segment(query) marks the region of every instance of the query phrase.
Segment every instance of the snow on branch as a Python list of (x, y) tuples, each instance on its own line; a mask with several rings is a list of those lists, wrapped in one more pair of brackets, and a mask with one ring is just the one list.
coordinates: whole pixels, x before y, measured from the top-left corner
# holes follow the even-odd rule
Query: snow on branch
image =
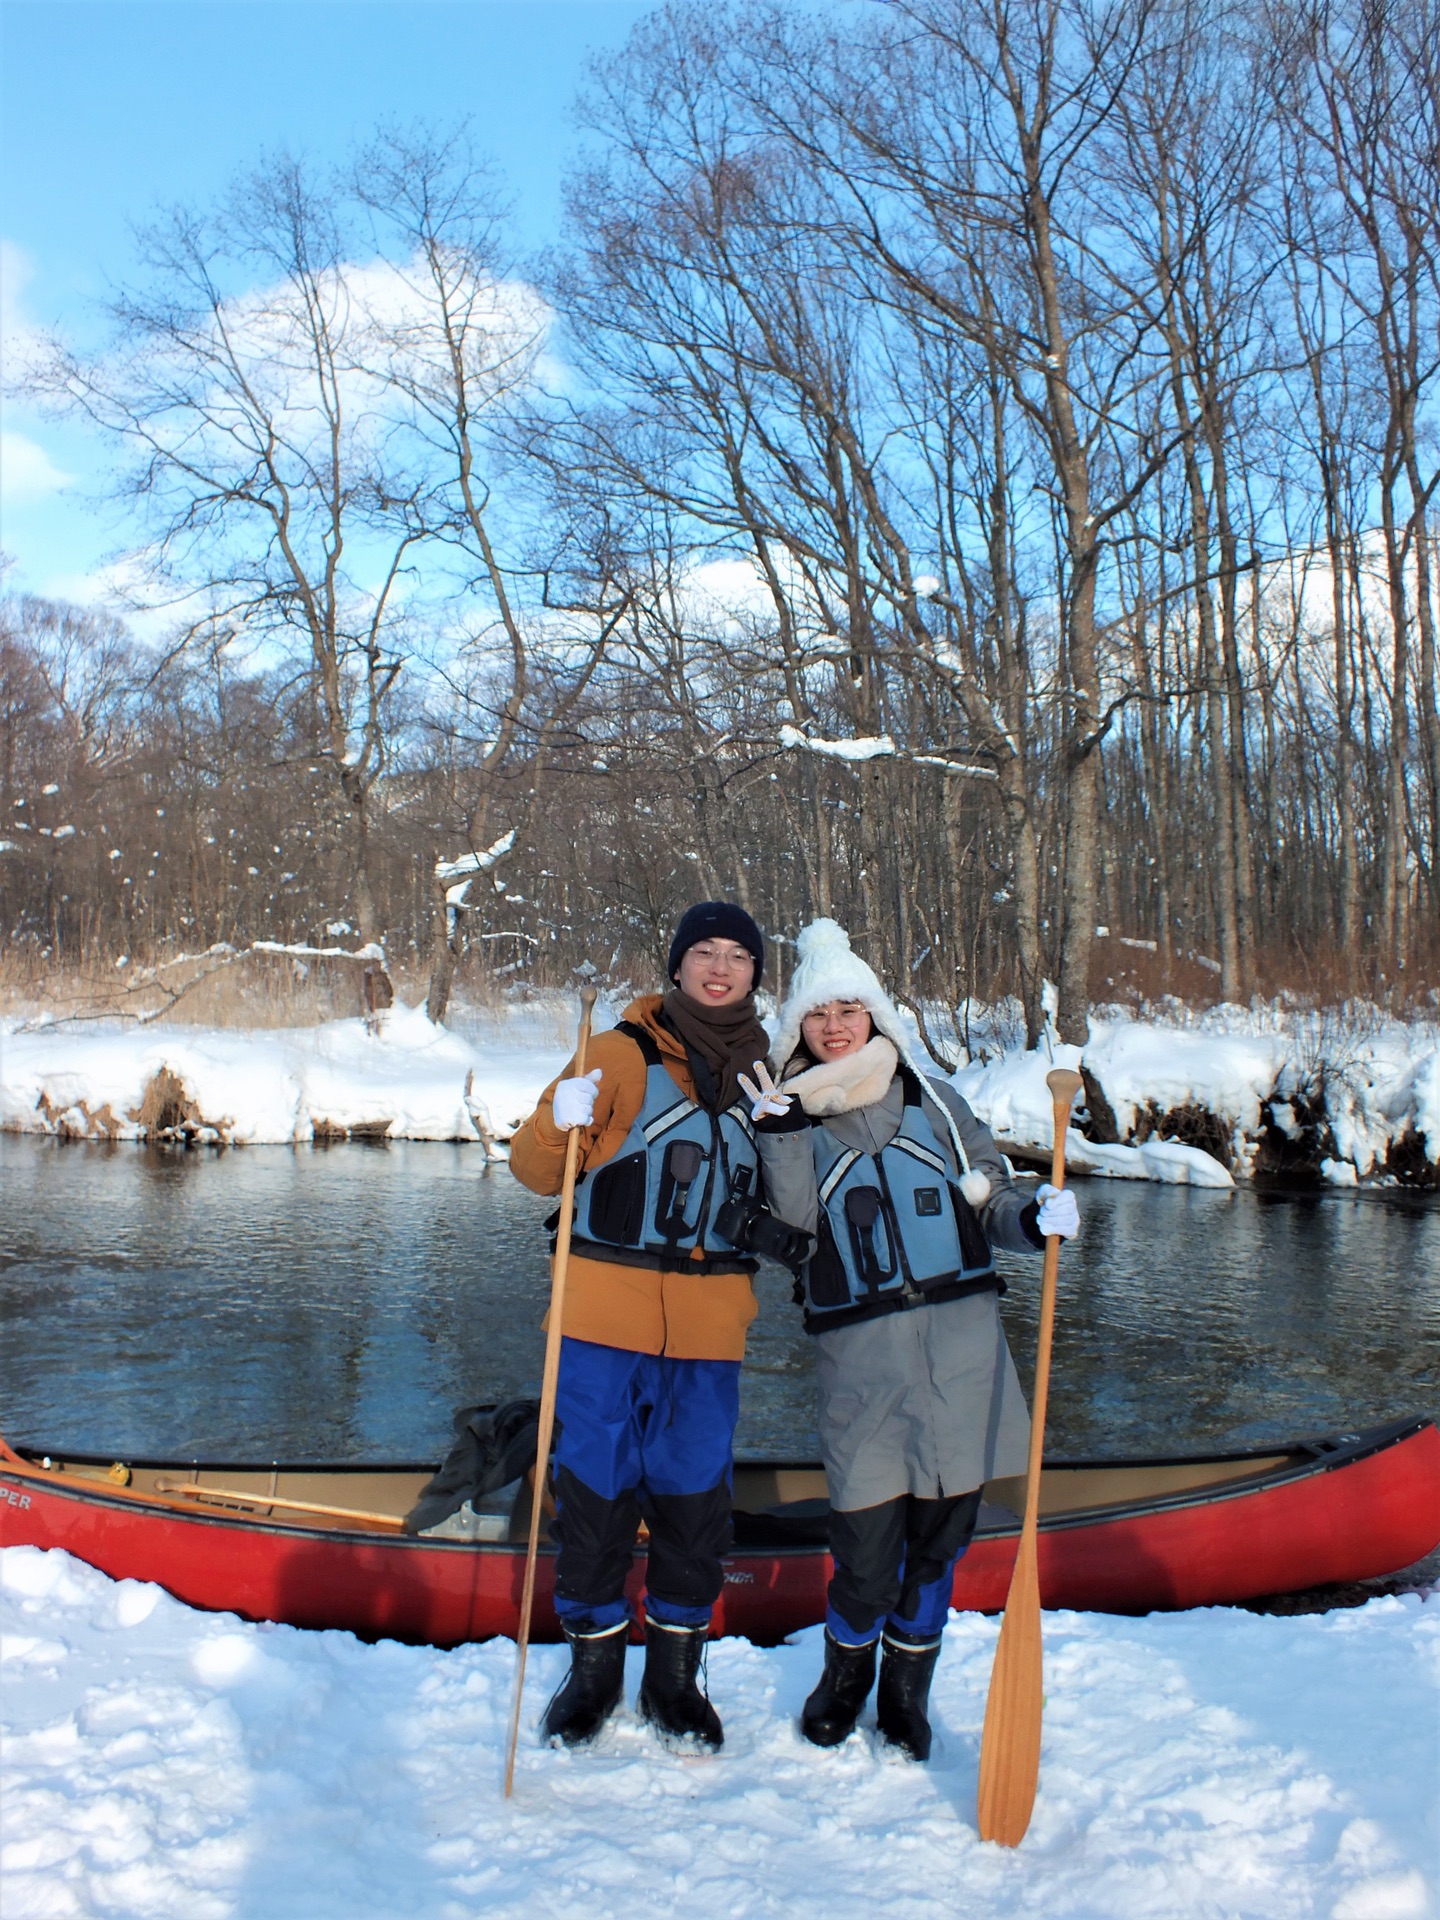
[(516, 829), (511, 828), (482, 853), (470, 853), (454, 861), (437, 861), (434, 870), (436, 879), (443, 882), (453, 881), (463, 876), (469, 876), (492, 869), (513, 847), (517, 837)]
[[(258, 940), (242, 948), (221, 941), (198, 953), (182, 952), (152, 966), (130, 966), (126, 955), (115, 963), (125, 971), (113, 994), (104, 995), (98, 1006), (60, 1014), (60, 1025), (77, 1025), (88, 1021), (130, 1020), (143, 1027), (170, 1015), (188, 996), (221, 971), (260, 956), (278, 956), (301, 960), (324, 958), (363, 963), (367, 970), (376, 963), (383, 974), (385, 962), (383, 946), (373, 941), (355, 949)], [(54, 1018), (48, 1007), (36, 1020), (19, 1024), (13, 1031), (26, 1032), (50, 1025)], [(161, 1005), (132, 1010), (123, 1003), (150, 994), (161, 996)], [(181, 968), (193, 968), (187, 978), (176, 979)]]
[(998, 775), (994, 769), (979, 765), (954, 761), (944, 756), (920, 754), (905, 755), (914, 765), (935, 767), (952, 774), (985, 779), (997, 779)]
[(470, 880), (477, 874), (492, 870), (499, 861), (512, 850), (518, 834), (513, 827), (482, 852), (472, 852), (452, 861), (437, 861), (434, 868), (435, 879), (442, 884), (454, 882), (446, 887), (445, 899), (448, 906), (457, 908), (465, 905)]
[(789, 723), (780, 728), (779, 742), (782, 750), (802, 750), (824, 757), (852, 763), (857, 763), (884, 758), (903, 760), (915, 765), (934, 767), (952, 774), (987, 779), (997, 779), (996, 771), (988, 767), (958, 762), (941, 755), (913, 753), (897, 747), (889, 734), (845, 740), (828, 740), (808, 736)]
[(380, 944), (372, 942), (356, 949), (346, 949), (338, 946), (322, 947), (299, 943), (290, 944), (267, 941), (256, 941), (236, 957), (244, 957), (244, 952), (265, 953), (304, 958), (337, 958), (359, 961), (383, 961), (385, 956)]
[(848, 740), (828, 740), (809, 737), (790, 724), (784, 724), (779, 732), (781, 749), (807, 751), (821, 756), (854, 763), (897, 756), (897, 750), (891, 736), (859, 737)]

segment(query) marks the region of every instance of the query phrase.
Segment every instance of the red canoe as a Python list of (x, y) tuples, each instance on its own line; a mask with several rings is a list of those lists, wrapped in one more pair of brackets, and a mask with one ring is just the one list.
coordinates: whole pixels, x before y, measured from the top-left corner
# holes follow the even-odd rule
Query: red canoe
[[(63, 1548), (113, 1577), (156, 1582), (189, 1605), (308, 1628), (331, 1628), (443, 1647), (516, 1631), (528, 1509), (473, 1522), (481, 1538), (408, 1537), (399, 1525), (432, 1471), (429, 1466), (253, 1466), (49, 1456), (0, 1444), (0, 1544)], [(1440, 1435), (1432, 1421), (1415, 1420), (1258, 1452), (1120, 1462), (1049, 1462), (1042, 1475), (1039, 1565), (1044, 1606), (1131, 1613), (1229, 1603), (1386, 1574), (1418, 1560), (1440, 1543)], [(829, 1563), (824, 1547), (824, 1479), (815, 1466), (741, 1464), (735, 1474), (736, 1540), (714, 1629), (769, 1644), (822, 1618)], [(1004, 1605), (1017, 1540), (1023, 1481), (991, 1482), (974, 1544), (956, 1569), (954, 1605), (993, 1612)], [(554, 1638), (552, 1550), (542, 1550), (536, 1597), (536, 1636)], [(644, 1551), (637, 1553), (631, 1590), (643, 1585)]]

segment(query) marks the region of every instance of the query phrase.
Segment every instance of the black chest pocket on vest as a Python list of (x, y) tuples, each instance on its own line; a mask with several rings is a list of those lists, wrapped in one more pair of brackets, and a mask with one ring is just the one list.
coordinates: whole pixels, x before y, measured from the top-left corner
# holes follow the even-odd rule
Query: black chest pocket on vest
[(679, 1140), (671, 1143), (664, 1156), (656, 1210), (655, 1228), (666, 1239), (678, 1239), (686, 1230), (685, 1216), (691, 1190), (706, 1162), (706, 1157), (697, 1143), (689, 1140)]
[(612, 1160), (595, 1171), (590, 1177), (589, 1234), (593, 1239), (620, 1246), (639, 1246), (643, 1237), (647, 1168), (647, 1156), (641, 1151)]
[(819, 1216), (816, 1248), (808, 1266), (807, 1281), (811, 1301), (818, 1308), (840, 1307), (851, 1303), (851, 1291), (844, 1264), (837, 1247), (827, 1214), (822, 1208)]
[(988, 1241), (974, 1210), (957, 1187), (952, 1186), (951, 1190), (960, 1242), (963, 1270), (970, 1272), (983, 1271), (993, 1265), (993, 1255)]
[(923, 1217), (938, 1216), (942, 1213), (942, 1205), (940, 1188), (919, 1188), (914, 1191), (914, 1205), (916, 1214)]

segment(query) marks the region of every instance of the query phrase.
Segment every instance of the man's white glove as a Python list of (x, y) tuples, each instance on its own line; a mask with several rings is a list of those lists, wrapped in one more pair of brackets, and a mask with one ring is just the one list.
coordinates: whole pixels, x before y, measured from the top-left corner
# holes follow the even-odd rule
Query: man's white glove
[(1047, 1237), (1056, 1235), (1063, 1239), (1075, 1237), (1079, 1230), (1080, 1220), (1078, 1206), (1072, 1191), (1068, 1189), (1058, 1189), (1048, 1182), (1038, 1188), (1036, 1197), (1038, 1202), (1037, 1225), (1039, 1231)]
[(588, 1127), (592, 1120), (602, 1072), (597, 1067), (584, 1076), (564, 1079), (556, 1084), (552, 1098), (552, 1111), (555, 1124), (561, 1131)]
[(752, 1103), (751, 1120), (757, 1123), (768, 1115), (781, 1116), (788, 1112), (793, 1102), (793, 1096), (781, 1092), (774, 1082), (764, 1061), (753, 1062), (758, 1084), (742, 1073), (737, 1076), (739, 1084)]

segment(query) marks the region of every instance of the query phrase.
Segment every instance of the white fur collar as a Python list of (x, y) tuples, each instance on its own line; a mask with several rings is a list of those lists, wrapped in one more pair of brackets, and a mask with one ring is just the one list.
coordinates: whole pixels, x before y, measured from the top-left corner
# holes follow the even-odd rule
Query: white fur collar
[(877, 1034), (858, 1050), (815, 1065), (784, 1081), (784, 1091), (798, 1097), (805, 1112), (817, 1118), (862, 1109), (879, 1101), (889, 1086), (898, 1066), (897, 1049), (889, 1039)]

